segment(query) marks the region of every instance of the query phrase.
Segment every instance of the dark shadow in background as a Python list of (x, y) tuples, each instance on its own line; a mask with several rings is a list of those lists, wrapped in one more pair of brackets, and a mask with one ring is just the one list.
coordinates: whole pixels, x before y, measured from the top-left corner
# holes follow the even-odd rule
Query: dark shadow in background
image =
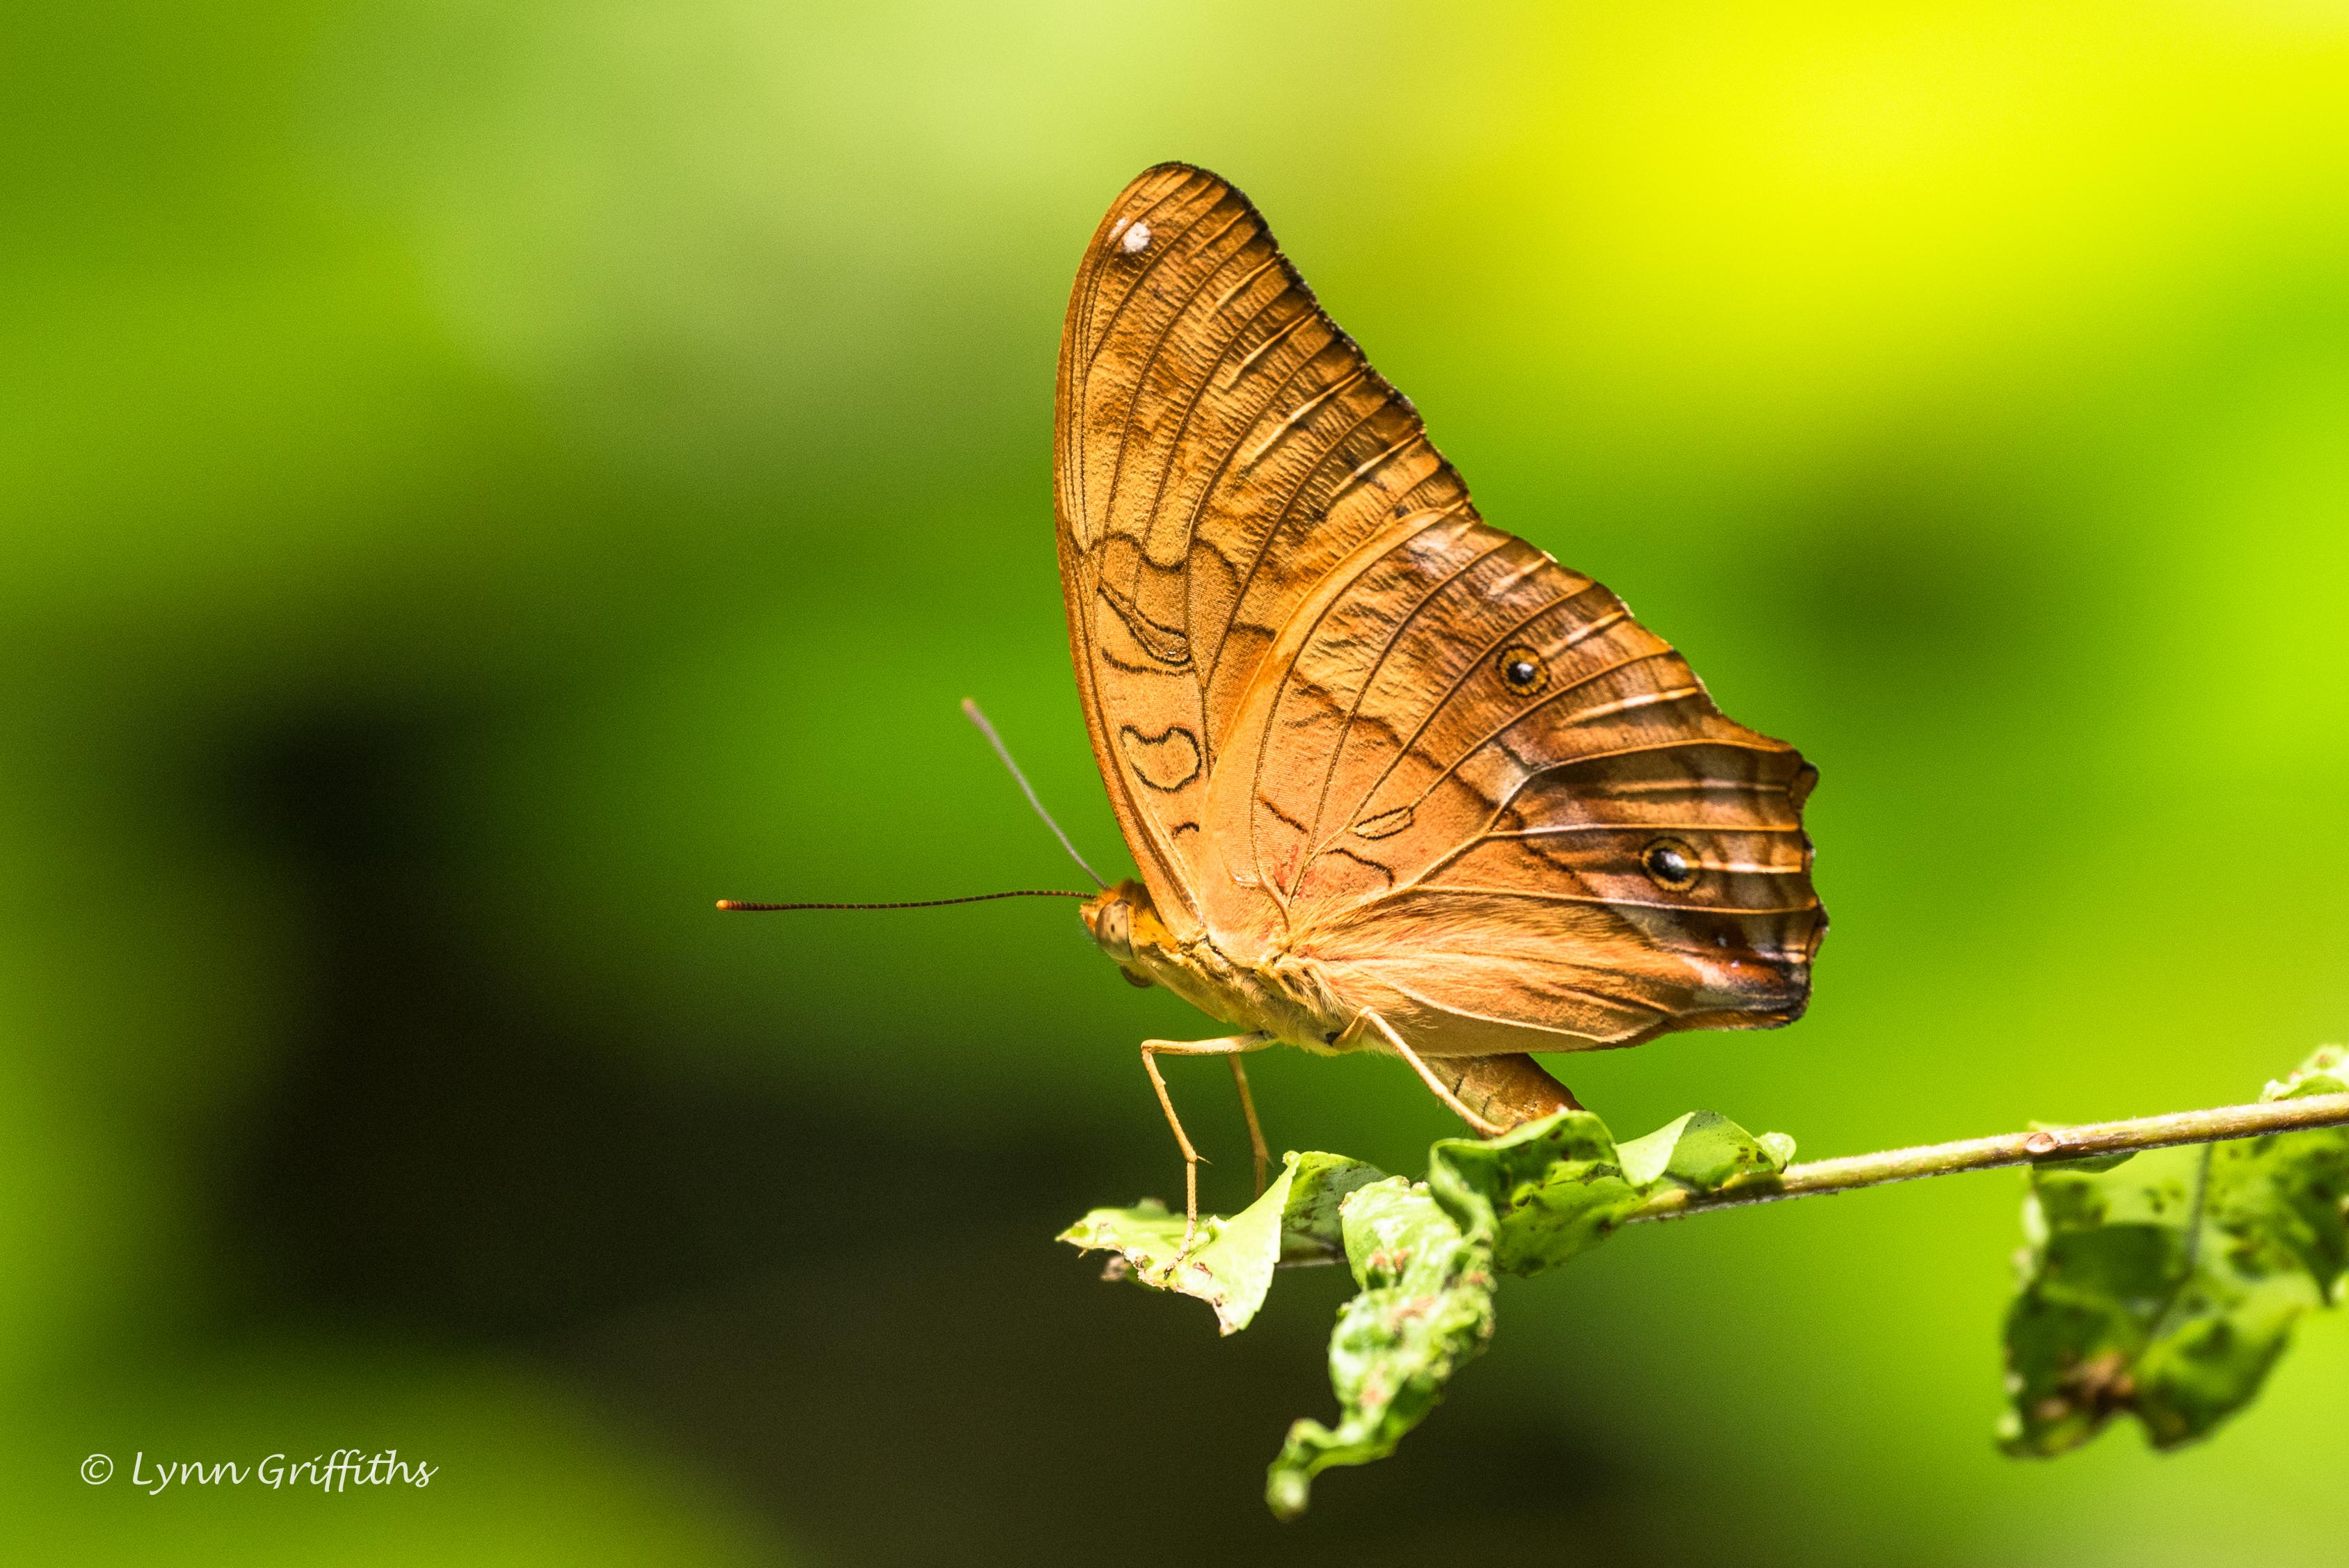
[(1618, 1559), (1634, 1528), (1648, 1562), (1705, 1555), (1692, 1520), (1680, 1552), (1654, 1529), (1655, 1500), (1560, 1419), (1534, 1426), (1475, 1375), (1395, 1460), (1324, 1478), (1307, 1520), (1276, 1526), (1260, 1505), (1261, 1471), (1292, 1416), (1332, 1414), (1321, 1345), (1348, 1283), (1337, 1270), (1290, 1276), (1249, 1334), (1219, 1342), (1203, 1307), (1099, 1282), (1096, 1268), (1048, 1239), (1089, 1200), (1135, 1188), (1138, 1155), (1071, 1129), (1025, 1124), (903, 1130), (859, 1123), (764, 1084), (726, 1081), (682, 1043), (672, 1076), (642, 1044), (548, 1021), (461, 931), (469, 873), (431, 820), (419, 783), (464, 731), (440, 711), (430, 721), (347, 714), (276, 732), (229, 771), (231, 828), (295, 867), (315, 910), (312, 1021), (232, 1158), (224, 1247), (249, 1260), (246, 1328), (319, 1324), (550, 1363), (589, 1388), (621, 1419), (692, 1457), (829, 1563), (1089, 1563), (1154, 1547), (1212, 1563), (1362, 1563), (1538, 1546), (1545, 1563)]

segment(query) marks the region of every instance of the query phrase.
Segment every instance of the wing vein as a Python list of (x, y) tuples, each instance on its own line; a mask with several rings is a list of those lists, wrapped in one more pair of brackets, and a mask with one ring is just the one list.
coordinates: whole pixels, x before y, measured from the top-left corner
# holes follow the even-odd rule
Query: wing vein
[[(1355, 694), (1331, 749), (1311, 821), (1314, 833), (1319, 833), (1326, 813), (1329, 792), (1363, 702), (1405, 633), (1444, 592), (1478, 566), (1518, 541), (1504, 534), (1500, 543), (1475, 556), (1431, 587), (1391, 629)], [(1305, 858), (1299, 874), (1329, 847), (1336, 834), (1317, 841)], [(1433, 514), (1437, 518), (1469, 504), (1464, 493), (1458, 500)]]
[(1708, 905), (1675, 903), (1608, 897), (1595, 894), (1567, 894), (1530, 888), (1504, 888), (1439, 884), (1412, 883), (1398, 886), (1387, 898), (1409, 892), (1437, 893), (1576, 905), (1661, 909), (1682, 913), (1710, 913), (1750, 915), (1801, 914), (1819, 907), (1816, 898), (1800, 904), (1767, 907), (1734, 904)]
[[(1280, 673), (1280, 680), (1266, 706), (1263, 728), (1258, 742), (1257, 775), (1250, 780), (1252, 795), (1261, 784), (1263, 755), (1282, 699), (1291, 686), (1299, 659), (1326, 619), (1343, 601), (1343, 590), (1330, 597), (1299, 642), (1299, 654)], [(1467, 503), (1465, 494), (1449, 506), (1426, 512), (1413, 519), (1421, 524), (1360, 566), (1349, 579), (1350, 584), (1438, 524), (1446, 516)], [(1402, 619), (1406, 624), (1454, 581), (1513, 541), (1504, 535), (1499, 544), (1470, 559), (1433, 587)], [(1399, 624), (1381, 646), (1381, 654), (1350, 707), (1347, 723), (1359, 710), (1361, 698), (1402, 630)], [(1302, 828), (1309, 844), (1319, 828), (1330, 779), (1335, 769), (1337, 753), (1334, 750), (1312, 816)], [(1316, 844), (1298, 863), (1286, 891), (1292, 898), (1312, 861), (1327, 850), (1327, 844)], [(1342, 746), (1345, 731), (1341, 728), (1339, 742)]]
[[(1516, 712), (1467, 747), (1429, 782), (1413, 799), (1413, 806), (1423, 804), (1433, 790), (1457, 773), (1458, 768), (1504, 734), (1546, 707), (1578, 690), (1637, 664), (1675, 656), (1675, 651), (1666, 645), (1622, 659), (1567, 684)], [(1619, 711), (1702, 694), (1702, 687), (1693, 686), (1660, 693), (1649, 693), (1579, 711), (1560, 721), (1561, 725), (1577, 725)]]
[[(1138, 369), (1132, 372), (1132, 383), (1110, 472), (1107, 504), (1114, 508), (1130, 441), (1150, 378), (1168, 343), (1188, 318), (1192, 308), (1208, 286), (1252, 241), (1252, 235), (1198, 276), (1175, 304), (1165, 324), (1158, 331)], [(1206, 239), (1192, 246), (1190, 231), (1169, 241), (1164, 255), (1171, 258), (1178, 247), (1189, 245), (1203, 265), (1216, 244), (1249, 213), (1243, 204), (1231, 219)], [(1136, 554), (1134, 587), (1128, 587), (1130, 596), (1138, 587), (1143, 562), (1147, 556), (1147, 532)], [(1162, 493), (1165, 475), (1162, 470), (1160, 483)]]
[[(1300, 472), (1252, 556), (1247, 572), (1240, 579), (1233, 598), (1231, 618), (1222, 629), (1214, 657), (1206, 667), (1202, 689), (1211, 689), (1231, 631), (1275, 541), (1286, 531), (1299, 502), (1314, 477), (1351, 436), (1388, 406), (1383, 396), (1381, 401), (1357, 418), (1350, 426), (1325, 447), (1319, 457)], [(1357, 381), (1369, 370), (1366, 364), (1345, 380)]]
[[(1621, 1036), (1605, 1037), (1521, 1018), (1508, 1018), (1445, 1004), (1399, 981), (1372, 965), (1350, 961), (1341, 961), (1331, 966), (1371, 972), (1379, 983), (1392, 989), (1428, 1008), (1463, 1018), (1578, 1039), (1599, 1040)], [(1578, 987), (1561, 985), (1557, 987), (1607, 1005), (1620, 1005), (1669, 1016), (1671, 1010), (1635, 998), (1622, 998)]]
[[(1531, 624), (1588, 590), (1594, 584), (1586, 579), (1582, 586), (1543, 605), (1487, 642), (1447, 688), (1386, 765), (1354, 803), (1345, 820), (1350, 826), (1411, 752), (1464, 683), (1483, 669), (1489, 659)], [(1578, 628), (1558, 649), (1561, 653), (1629, 618), (1629, 611), (1619, 607)], [(1341, 827), (1324, 841), (1324, 847), (1346, 829)]]

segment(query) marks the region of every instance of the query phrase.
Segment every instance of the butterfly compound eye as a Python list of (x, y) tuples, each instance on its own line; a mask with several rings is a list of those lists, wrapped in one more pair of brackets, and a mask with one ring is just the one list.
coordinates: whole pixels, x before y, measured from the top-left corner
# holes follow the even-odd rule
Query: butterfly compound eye
[(1520, 695), (1530, 695), (1539, 691), (1549, 682), (1547, 668), (1535, 649), (1521, 644), (1502, 649), (1495, 661), (1495, 667), (1504, 683), (1513, 691)]
[(1642, 852), (1640, 861), (1643, 870), (1659, 887), (1673, 891), (1683, 891), (1692, 887), (1698, 879), (1699, 867), (1695, 857), (1687, 846), (1676, 840), (1660, 839), (1649, 845)]

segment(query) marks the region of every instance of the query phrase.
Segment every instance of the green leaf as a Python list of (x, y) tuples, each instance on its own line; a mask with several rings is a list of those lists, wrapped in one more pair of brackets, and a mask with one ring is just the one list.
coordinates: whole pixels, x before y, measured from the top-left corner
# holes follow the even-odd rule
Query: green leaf
[(1492, 1240), (1495, 1266), (1505, 1273), (1528, 1274), (1566, 1262), (1604, 1241), (1647, 1197), (1670, 1186), (1706, 1193), (1775, 1181), (1792, 1156), (1795, 1141), (1781, 1133), (1755, 1137), (1715, 1111), (1692, 1111), (1643, 1137), (1617, 1145), (1602, 1119), (1587, 1111), (1568, 1110), (1522, 1126), (1492, 1140), (1442, 1139), (1431, 1149), (1429, 1189), (1466, 1233)]
[[(2003, 1336), (2011, 1407), (2000, 1422), (2001, 1445), (2016, 1456), (2053, 1456), (2085, 1442), (2116, 1414), (2135, 1415), (2157, 1449), (2199, 1438), (2254, 1398), (2303, 1311), (2332, 1300), (2349, 1257), (2349, 1129), (2329, 1128), (2142, 1153), (2132, 1159), (2049, 1162), (2033, 1167), (2023, 1211), (2027, 1245)], [(2345, 1092), (2341, 1051), (2327, 1047), (2285, 1081), (2269, 1085), (2268, 1099)]]
[(1617, 1146), (1603, 1120), (1588, 1111), (1566, 1110), (1537, 1119), (1489, 1140), (1448, 1137), (1431, 1148), (1428, 1189), (1463, 1233), (1493, 1247), (1495, 1266), (1506, 1272), (1526, 1274), (1559, 1263), (1599, 1243), (1644, 1195), (1625, 1177)]
[[(2349, 1128), (2280, 1136), (2220, 1146), (2220, 1187), (2226, 1199), (2217, 1219), (2239, 1266), (2272, 1273), (2296, 1268), (2310, 1278), (2323, 1303), (2338, 1301), (2338, 1284), (2349, 1258)], [(2261, 1098), (2271, 1101), (2349, 1092), (2349, 1054), (2337, 1045), (2322, 1048), (2287, 1079), (2269, 1084)]]
[(1183, 1249), (1185, 1221), (1154, 1199), (1129, 1209), (1095, 1209), (1057, 1238), (1084, 1250), (1113, 1251), (1137, 1283), (1171, 1290), (1204, 1300), (1216, 1312), (1221, 1334), (1229, 1334), (1247, 1326), (1262, 1305), (1277, 1265), (1334, 1262), (1343, 1253), (1338, 1208), (1347, 1193), (1381, 1175), (1372, 1168), (1336, 1155), (1292, 1152), (1284, 1157), (1284, 1169), (1256, 1201), (1236, 1217), (1203, 1216), (1187, 1251)]
[(1340, 1312), (1330, 1346), (1331, 1382), (1340, 1410), (1335, 1428), (1300, 1418), (1268, 1472), (1268, 1501), (1284, 1518), (1305, 1509), (1312, 1478), (1329, 1468), (1382, 1459), (1434, 1407), (1453, 1373), (1481, 1352), (1493, 1332), (1495, 1272), (1529, 1273), (1563, 1262), (1599, 1243), (1652, 1193), (1672, 1188), (1704, 1193), (1775, 1180), (1794, 1154), (1793, 1139), (1775, 1133), (1755, 1137), (1718, 1113), (1697, 1110), (1619, 1147), (1603, 1120), (1586, 1111), (1568, 1109), (1488, 1140), (1445, 1138), (1432, 1147), (1427, 1181), (1415, 1184), (1336, 1154), (1288, 1153), (1281, 1175), (1253, 1205), (1235, 1217), (1203, 1217), (1185, 1250), (1185, 1221), (1158, 1202), (1092, 1210), (1059, 1238), (1081, 1248), (1115, 1253), (1108, 1272), (1207, 1301), (1226, 1334), (1246, 1327), (1262, 1306), (1277, 1266), (1348, 1262), (1361, 1290)]
[(1454, 1371), (1484, 1350), (1494, 1325), (1489, 1243), (1464, 1232), (1427, 1188), (1397, 1177), (1366, 1185), (1348, 1195), (1340, 1207), (1345, 1251), (1361, 1290), (1340, 1312), (1330, 1346), (1331, 1382), (1343, 1413), (1335, 1429), (1309, 1419), (1297, 1420), (1268, 1472), (1267, 1500), (1277, 1517), (1293, 1518), (1307, 1506), (1311, 1478), (1330, 1466), (1363, 1464), (1384, 1457), (1433, 1408)]
[(1451, 1376), (1483, 1349), (1493, 1330), (1495, 1272), (1528, 1273), (1565, 1262), (1602, 1241), (1651, 1193), (1671, 1185), (1703, 1191), (1775, 1179), (1793, 1151), (1792, 1140), (1776, 1134), (1756, 1138), (1715, 1112), (1692, 1112), (1644, 1138), (1619, 1147), (1600, 1117), (1569, 1109), (1487, 1140), (1444, 1138), (1431, 1148), (1429, 1179), (1423, 1186), (1394, 1178), (1359, 1187), (1340, 1208), (1345, 1252), (1363, 1290), (1341, 1311), (1330, 1345), (1331, 1383), (1341, 1410), (1336, 1428), (1299, 1419), (1268, 1472), (1268, 1501), (1284, 1518), (1304, 1511), (1312, 1477), (1331, 1466), (1364, 1464), (1384, 1457), (1434, 1407)]
[(1715, 1111), (1692, 1110), (1652, 1134), (1620, 1145), (1619, 1153), (1626, 1176), (1645, 1192), (1655, 1190), (1661, 1177), (1694, 1191), (1708, 1192), (1764, 1184), (1775, 1178), (1792, 1161), (1795, 1140), (1781, 1132), (1755, 1136)]
[(1284, 1208), (1280, 1262), (1287, 1267), (1346, 1262), (1341, 1219), (1342, 1201), (1357, 1189), (1384, 1179), (1385, 1173), (1369, 1165), (1344, 1157), (1320, 1152), (1285, 1155), (1292, 1185)]
[(2328, 1045), (2318, 1048), (2310, 1058), (2284, 1080), (2270, 1082), (2262, 1095), (2262, 1100), (2273, 1102), (2313, 1095), (2349, 1092), (2349, 1047)]

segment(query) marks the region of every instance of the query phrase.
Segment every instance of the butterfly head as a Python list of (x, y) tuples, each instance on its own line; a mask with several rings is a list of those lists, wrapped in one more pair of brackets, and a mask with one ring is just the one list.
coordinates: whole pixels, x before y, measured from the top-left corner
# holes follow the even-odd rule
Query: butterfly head
[(1147, 888), (1130, 878), (1107, 888), (1081, 906), (1080, 914), (1089, 935), (1117, 965), (1129, 982), (1143, 988), (1154, 983), (1137, 959), (1137, 945), (1143, 948), (1171, 946), (1171, 938), (1157, 917)]

